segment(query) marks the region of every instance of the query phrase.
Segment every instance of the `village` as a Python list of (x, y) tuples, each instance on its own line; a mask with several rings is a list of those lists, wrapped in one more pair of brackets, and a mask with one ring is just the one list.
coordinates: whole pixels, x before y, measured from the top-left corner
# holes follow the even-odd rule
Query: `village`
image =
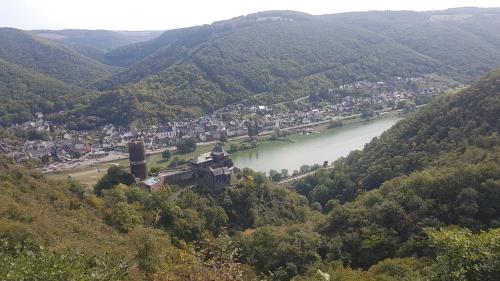
[(365, 118), (376, 115), (381, 115), (394, 111), (409, 111), (429, 101), (431, 97), (446, 90), (463, 86), (427, 77), (419, 77), (405, 78), (397, 77), (385, 81), (373, 82), (363, 81), (342, 85), (335, 89), (314, 93), (287, 103), (268, 105), (247, 105), (240, 103), (228, 105), (214, 112), (195, 119), (175, 120), (159, 125), (153, 125), (148, 128), (135, 129), (108, 124), (95, 131), (80, 131), (68, 130), (44, 119), (44, 113), (37, 113), (34, 120), (11, 126), (9, 130), (22, 130), (28, 133), (27, 140), (17, 146), (0, 142), (0, 153), (8, 154), (19, 162), (24, 162), (34, 158), (40, 161), (43, 171), (54, 171), (75, 166), (71, 164), (87, 161), (91, 163), (126, 158), (127, 145), (131, 140), (142, 139), (148, 154), (160, 152), (184, 139), (193, 139), (200, 143), (207, 143), (243, 137), (253, 134), (271, 133), (277, 128), (282, 129), (307, 127), (353, 116)]

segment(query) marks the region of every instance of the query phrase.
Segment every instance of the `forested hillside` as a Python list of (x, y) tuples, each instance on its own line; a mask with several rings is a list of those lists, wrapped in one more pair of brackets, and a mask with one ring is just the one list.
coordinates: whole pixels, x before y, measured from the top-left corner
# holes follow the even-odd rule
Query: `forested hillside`
[[(214, 242), (212, 254), (205, 259), (191, 247), (175, 241), (164, 231), (145, 226), (151, 222), (143, 223), (143, 219), (152, 219), (160, 203), (165, 208), (174, 207), (167, 204), (168, 190), (153, 195), (135, 188), (127, 188), (127, 196), (133, 196), (123, 201), (125, 194), (118, 191), (101, 198), (88, 194), (77, 182), (61, 182), (47, 180), (45, 176), (26, 167), (20, 167), (4, 157), (0, 157), (0, 273), (2, 280), (14, 281), (23, 280), (57, 281), (62, 280), (98, 280), (102, 281), (119, 280), (233, 280), (248, 270), (236, 263), (233, 256), (226, 255), (231, 249), (225, 239)], [(200, 221), (181, 221), (179, 227), (187, 238), (191, 229), (183, 229), (192, 225), (194, 233), (198, 234)], [(142, 209), (149, 213), (149, 218), (142, 218)], [(188, 212), (187, 216), (193, 216), (193, 212)], [(173, 211), (182, 212), (181, 208)]]
[[(366, 145), (364, 150), (351, 153), (348, 157), (339, 161), (333, 171), (328, 177), (335, 180), (327, 182), (327, 188), (322, 194), (322, 203), (334, 197), (343, 201), (352, 200), (359, 192), (376, 188), (387, 180), (432, 166), (440, 166), (444, 164), (469, 162), (474, 163), (489, 159), (495, 162), (494, 152), (498, 152), (500, 124), (499, 120), (500, 112), (500, 70), (491, 73), (479, 82), (460, 92), (443, 96), (419, 111), (415, 115), (400, 122), (376, 139)], [(317, 182), (310, 186), (303, 184), (300, 189), (309, 194)]]
[(72, 85), (84, 86), (117, 72), (118, 68), (105, 65), (89, 58), (66, 46), (53, 41), (32, 35), (27, 32), (10, 28), (0, 28), (0, 58), (4, 60), (52, 77)]
[(87, 47), (94, 48), (103, 52), (107, 52), (123, 46), (153, 39), (158, 36), (161, 35), (162, 31), (120, 31), (98, 30), (64, 29), (66, 30), (34, 30), (30, 32), (39, 36), (59, 41)]
[[(474, 85), (457, 93), (445, 95), (394, 126), (380, 137), (367, 144), (362, 151), (352, 152), (347, 158), (336, 161), (334, 170), (320, 172), (296, 184), (295, 189), (300, 193), (307, 196), (311, 202), (320, 202), (328, 216), (320, 232), (330, 238), (328, 253), (335, 259), (340, 259), (354, 266), (367, 267), (385, 258), (399, 256), (432, 256), (433, 249), (428, 242), (428, 229), (454, 225), (477, 231), (500, 227), (500, 134), (500, 71), (495, 71)], [(458, 274), (460, 265), (446, 269), (455, 272), (466, 280), (480, 280), (469, 273)], [(500, 275), (497, 270), (492, 270), (484, 280), (493, 280)]]
[[(30, 167), (16, 165), (12, 160), (0, 156), (0, 275), (7, 280), (202, 280), (257, 280), (255, 271), (249, 266), (238, 262), (240, 255), (236, 239), (227, 237), (250, 227), (269, 226), (278, 227), (291, 227), (294, 231), (288, 234), (291, 240), (312, 234), (314, 243), (319, 242), (317, 234), (313, 233), (310, 226), (303, 230), (295, 226), (304, 224), (311, 215), (305, 198), (282, 187), (276, 187), (261, 174), (247, 173), (248, 179), (215, 197), (187, 190), (175, 201), (171, 199), (172, 191), (168, 186), (151, 193), (126, 181), (130, 174), (119, 168), (111, 168), (99, 185), (98, 196), (72, 181), (52, 181)], [(302, 264), (309, 264), (313, 261), (301, 260)], [(255, 184), (251, 175), (256, 176)]]
[[(105, 93), (85, 107), (69, 112), (78, 123), (81, 116), (97, 116), (104, 122), (127, 125), (134, 121), (155, 122), (200, 115), (234, 102), (250, 104), (273, 104), (336, 88), (344, 84), (362, 80), (378, 81), (393, 77), (411, 77), (436, 74), (467, 84), (500, 64), (500, 37), (495, 31), (500, 28), (500, 13), (498, 9), (483, 9), (465, 8), (430, 12), (362, 12), (316, 16), (290, 11), (271, 11), (248, 15), (207, 25), (171, 30), (154, 39), (156, 32), (132, 33), (105, 31), (69, 30), (55, 31), (43, 30), (27, 32), (5, 28), (0, 30), (0, 58), (70, 84), (93, 88)], [(39, 33), (47, 39), (34, 35)]]
[(0, 126), (7, 126), (14, 123), (21, 123), (31, 120), (36, 112), (43, 112), (45, 115), (62, 111), (69, 111), (84, 107), (97, 98), (98, 92), (81, 88), (67, 84), (61, 81), (12, 63), (0, 59)]
[[(169, 31), (153, 40), (119, 48), (104, 55), (107, 63), (129, 67), (125, 71), (96, 84), (100, 90), (121, 89), (112, 93), (128, 92), (140, 101), (155, 100), (156, 109), (142, 103), (135, 115), (141, 116), (145, 114), (161, 120), (169, 114), (158, 115), (158, 108), (190, 107), (195, 111), (208, 111), (236, 101), (251, 103), (273, 103), (285, 101), (325, 89), (334, 88), (345, 83), (362, 80), (376, 81), (397, 76), (405, 77), (436, 73), (467, 83), (492, 69), (500, 64), (500, 42), (496, 35), (488, 36), (500, 27), (500, 13), (498, 9), (466, 9), (432, 12), (370, 12), (312, 16), (300, 13), (281, 11), (254, 14), (208, 25)], [(119, 108), (120, 98), (109, 97)], [(119, 120), (107, 115), (101, 117)]]
[(495, 31), (500, 27), (500, 9), (488, 9), (464, 8), (462, 9), (452, 9), (441, 11), (419, 13), (415, 12), (383, 12), (349, 13), (337, 15), (325, 16), (325, 20), (335, 23), (346, 23), (381, 34), (390, 38), (401, 44), (406, 46), (419, 53), (440, 62), (444, 72), (460, 80), (470, 81), (478, 78), (478, 73), (486, 73), (499, 64), (498, 58), (500, 38)]
[(470, 280), (493, 281), (499, 278), (500, 204), (500, 140), (498, 123), (500, 115), (500, 71), (495, 71), (467, 89), (446, 95), (432, 102), (367, 145), (364, 150), (337, 161), (334, 169), (320, 171), (295, 185), (295, 190), (276, 185), (264, 174), (245, 169), (236, 175), (238, 183), (224, 190), (207, 193), (195, 187), (172, 193), (180, 187), (166, 187), (151, 193), (134, 185), (131, 174), (123, 168), (112, 166), (91, 192), (72, 181), (51, 181), (29, 167), (18, 166), (6, 157), (0, 159), (0, 274), (11, 280), (58, 280), (62, 279), (93, 280), (260, 280), (282, 281), (291, 280), (319, 280), (328, 274), (332, 280)]
[[(133, 66), (128, 70), (112, 78), (111, 83), (117, 85), (129, 82), (137, 82), (147, 94), (165, 97), (168, 103), (187, 103), (200, 105), (200, 100), (208, 100), (205, 106), (217, 107), (227, 102), (232, 102), (260, 94), (261, 99), (269, 98), (269, 102), (285, 101), (320, 89), (320, 87), (333, 87), (347, 81), (374, 80), (401, 75), (416, 75), (420, 73), (429, 73), (436, 70), (437, 63), (391, 40), (373, 33), (350, 26), (338, 24), (334, 28), (320, 21), (300, 21), (259, 24), (242, 28), (191, 47), (182, 42), (176, 42)], [(212, 31), (208, 28), (198, 32), (208, 37)], [(203, 90), (209, 97), (199, 97), (197, 90)], [(192, 44), (193, 37), (188, 37), (187, 44)], [(354, 41), (349, 34), (358, 34)]]

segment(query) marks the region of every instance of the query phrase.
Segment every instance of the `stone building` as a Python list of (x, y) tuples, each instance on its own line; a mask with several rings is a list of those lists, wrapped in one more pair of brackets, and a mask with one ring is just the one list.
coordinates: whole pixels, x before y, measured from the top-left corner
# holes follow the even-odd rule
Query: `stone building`
[(230, 183), (233, 165), (228, 153), (224, 150), (222, 146), (217, 145), (211, 152), (199, 155), (198, 157), (191, 162), (191, 168), (193, 172), (193, 178), (202, 186), (226, 186)]
[(222, 147), (217, 145), (211, 152), (205, 153), (200, 155), (190, 162), (189, 166), (166, 170), (161, 172), (160, 175), (164, 180), (165, 183), (174, 184), (179, 184), (192, 182), (196, 183), (201, 187), (205, 189), (214, 189), (225, 187), (230, 184), (233, 167), (233, 163), (228, 154)]

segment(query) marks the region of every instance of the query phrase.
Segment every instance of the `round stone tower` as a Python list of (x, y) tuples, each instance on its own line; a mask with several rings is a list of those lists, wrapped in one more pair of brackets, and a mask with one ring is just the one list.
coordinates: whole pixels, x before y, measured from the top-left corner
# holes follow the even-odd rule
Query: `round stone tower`
[(128, 143), (129, 154), (130, 166), (131, 174), (135, 177), (140, 179), (141, 181), (147, 179), (147, 165), (144, 145), (143, 141), (139, 140), (135, 140), (137, 141), (132, 141)]

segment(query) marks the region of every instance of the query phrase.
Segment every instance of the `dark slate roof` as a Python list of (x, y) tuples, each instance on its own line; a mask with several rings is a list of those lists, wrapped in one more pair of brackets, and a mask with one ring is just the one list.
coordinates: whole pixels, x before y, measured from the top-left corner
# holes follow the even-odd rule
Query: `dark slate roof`
[(196, 164), (200, 164), (211, 161), (213, 160), (211, 154), (209, 153), (205, 153), (200, 155), (193, 160), (192, 163)]
[(171, 132), (173, 131), (173, 127), (167, 124), (165, 125), (164, 125), (159, 128), (158, 127), (157, 133)]
[(220, 168), (210, 169), (214, 176), (225, 175), (230, 175), (231, 173), (230, 169), (227, 167), (222, 167)]
[(211, 153), (213, 155), (228, 155), (227, 153), (221, 145), (215, 145)]

